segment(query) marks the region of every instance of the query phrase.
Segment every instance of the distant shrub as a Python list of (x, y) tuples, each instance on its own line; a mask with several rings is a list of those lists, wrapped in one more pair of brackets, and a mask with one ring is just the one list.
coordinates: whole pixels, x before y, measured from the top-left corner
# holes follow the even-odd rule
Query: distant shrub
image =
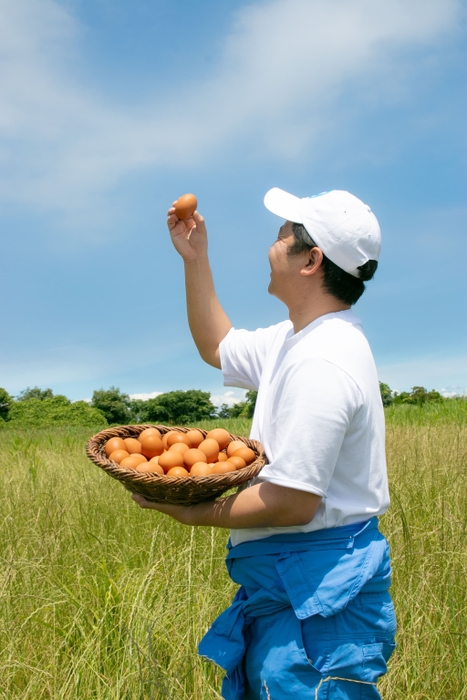
[(94, 427), (105, 427), (108, 423), (103, 412), (84, 401), (78, 401), (71, 403), (67, 410), (67, 424)]
[(63, 395), (59, 395), (46, 398), (30, 398), (26, 400), (12, 402), (9, 413), (9, 423), (10, 427), (20, 426), (43, 427), (57, 425), (69, 425), (93, 427), (105, 427), (107, 422), (102, 412), (83, 401), (72, 402)]

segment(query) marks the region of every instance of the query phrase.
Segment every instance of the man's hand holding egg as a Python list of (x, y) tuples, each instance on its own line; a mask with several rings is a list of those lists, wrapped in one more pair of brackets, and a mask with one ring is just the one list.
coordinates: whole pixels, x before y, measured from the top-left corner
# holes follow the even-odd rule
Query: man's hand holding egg
[(195, 211), (197, 207), (197, 201), (196, 197), (192, 194), (185, 194), (180, 197), (174, 204), (175, 213), (178, 218), (185, 221), (192, 218)]
[(194, 260), (200, 255), (206, 254), (207, 249), (207, 241), (206, 230), (203, 217), (196, 211), (197, 203), (196, 197), (191, 194), (185, 194), (176, 201), (168, 211), (167, 223), (174, 247), (184, 260), (188, 262)]

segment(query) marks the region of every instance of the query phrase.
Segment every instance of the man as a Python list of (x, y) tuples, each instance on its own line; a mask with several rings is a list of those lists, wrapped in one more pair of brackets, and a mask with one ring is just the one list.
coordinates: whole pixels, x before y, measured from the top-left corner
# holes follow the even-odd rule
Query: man
[(265, 206), (285, 221), (268, 253), (271, 270), (269, 292), (279, 298), (288, 308), (289, 321), (253, 332), (234, 329), (216, 297), (207, 252), (205, 220), (196, 212), (189, 221), (178, 220), (172, 207), (167, 214), (173, 244), (184, 260), (189, 325), (202, 359), (223, 371), (225, 384), (258, 390), (251, 437), (262, 442), (269, 461), (253, 484), (230, 497), (189, 507), (150, 503), (140, 496), (132, 496), (143, 507), (154, 508), (186, 524), (231, 528), (227, 566), (232, 579), (241, 585), (231, 607), (220, 616), (200, 644), (200, 653), (227, 670), (222, 696), (229, 700), (281, 700), (289, 697), (338, 700), (379, 699), (376, 684), (394, 647), (395, 617), (389, 592), (390, 578), (388, 544), (377, 528), (377, 519), (389, 506), (385, 458), (384, 417), (375, 365), (359, 321), (350, 309), (364, 291), (364, 281), (374, 276), (380, 249), (380, 228), (370, 208), (348, 192), (332, 191), (302, 200), (275, 187), (265, 195)]

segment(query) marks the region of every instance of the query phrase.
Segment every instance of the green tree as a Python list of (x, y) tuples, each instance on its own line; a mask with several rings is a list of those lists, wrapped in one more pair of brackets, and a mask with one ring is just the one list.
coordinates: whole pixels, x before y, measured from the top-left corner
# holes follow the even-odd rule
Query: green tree
[(394, 392), (390, 388), (388, 384), (379, 381), (379, 385), (383, 406), (388, 406), (392, 404), (394, 400)]
[(181, 425), (198, 421), (214, 418), (216, 414), (216, 409), (211, 400), (211, 393), (193, 389), (185, 391), (179, 390), (161, 394), (154, 398), (147, 401), (145, 406), (146, 412), (144, 422), (148, 422), (164, 424)]
[(228, 404), (223, 403), (219, 408), (217, 412), (217, 416), (220, 418), (228, 418), (232, 417), (231, 413), (231, 409), (228, 405)]
[(230, 408), (225, 404), (221, 405), (222, 415), (219, 411), (218, 416), (222, 418), (232, 418), (241, 417), (252, 418), (254, 413), (258, 391), (254, 390), (250, 390), (246, 392), (245, 401), (238, 402), (232, 405)]
[(411, 395), (406, 399), (406, 403), (408, 403), (420, 405), (426, 403), (427, 399), (427, 394), (428, 394), (427, 390), (423, 387), (419, 386), (412, 387)]
[(9, 418), (9, 410), (13, 401), (12, 397), (8, 393), (4, 388), (0, 388), (0, 418), (6, 422)]
[(393, 403), (396, 404), (400, 404), (408, 402), (406, 401), (410, 396), (409, 392), (401, 392), (399, 393), (395, 392), (394, 397)]
[(101, 411), (109, 424), (128, 424), (131, 420), (131, 412), (130, 410), (131, 402), (128, 394), (121, 392), (119, 388), (113, 386), (106, 390), (102, 389), (94, 391), (91, 404), (95, 408)]
[(131, 423), (144, 423), (149, 422), (148, 413), (148, 400), (138, 399), (131, 399), (129, 406), (131, 418)]
[(16, 399), (18, 401), (24, 401), (32, 399), (44, 400), (53, 397), (53, 393), (52, 389), (48, 388), (42, 391), (38, 386), (32, 388), (28, 387), (20, 393)]
[(246, 415), (247, 405), (245, 401), (241, 401), (243, 402), (238, 402), (232, 405), (228, 410), (229, 412), (228, 416), (223, 417), (229, 417), (233, 418), (242, 417)]
[(257, 397), (258, 392), (255, 390), (250, 390), (246, 392), (247, 415), (248, 418), (252, 418), (254, 413)]

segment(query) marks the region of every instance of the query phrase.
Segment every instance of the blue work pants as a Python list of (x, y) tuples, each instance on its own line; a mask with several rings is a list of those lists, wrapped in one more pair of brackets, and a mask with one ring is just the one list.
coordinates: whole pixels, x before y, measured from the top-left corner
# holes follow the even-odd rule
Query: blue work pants
[(394, 648), (395, 616), (389, 592), (390, 580), (389, 547), (374, 518), (368, 522), (309, 533), (278, 535), (231, 547), (226, 562), (230, 577), (241, 586), (231, 606), (219, 616), (200, 644), (200, 653), (224, 668), (223, 697), (227, 700), (326, 700), (377, 700), (380, 696), (376, 686), (378, 678), (386, 672), (386, 664)]

